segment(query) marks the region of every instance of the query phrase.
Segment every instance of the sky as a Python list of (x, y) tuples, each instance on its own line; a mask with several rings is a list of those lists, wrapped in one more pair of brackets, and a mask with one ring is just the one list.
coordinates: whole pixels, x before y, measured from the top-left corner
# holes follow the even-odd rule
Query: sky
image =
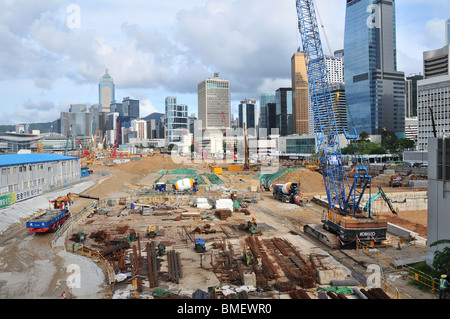
[[(98, 102), (98, 83), (107, 68), (116, 86), (116, 100), (120, 101), (125, 97), (140, 100), (142, 118), (154, 112), (164, 112), (164, 101), (167, 96), (177, 96), (179, 104), (188, 104), (190, 113), (197, 113), (197, 84), (217, 72), (231, 83), (232, 112), (236, 111), (238, 103), (246, 98), (259, 99), (262, 92), (273, 92), (279, 88), (291, 86), (291, 57), (301, 45), (296, 12), (295, 0), (132, 0), (128, 1), (110, 0), (0, 0), (0, 119), (0, 125), (48, 122), (58, 119), (62, 111), (68, 112), (70, 104), (83, 103), (89, 106)], [(422, 52), (445, 46), (445, 21), (450, 18), (450, 0), (396, 0), (398, 69), (406, 74), (423, 73)], [(316, 0), (325, 55), (343, 48), (345, 24), (345, 0)]]

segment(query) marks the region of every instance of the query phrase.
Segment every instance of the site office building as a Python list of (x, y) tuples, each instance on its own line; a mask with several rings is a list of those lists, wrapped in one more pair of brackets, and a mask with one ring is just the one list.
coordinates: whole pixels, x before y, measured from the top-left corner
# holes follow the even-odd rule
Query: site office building
[[(81, 169), (80, 158), (76, 157), (63, 156), (52, 154), (26, 154), (0, 155), (0, 197), (15, 198), (15, 202), (37, 196), (48, 190), (67, 185), (80, 181), (81, 177)], [(0, 203), (0, 207), (7, 206)]]

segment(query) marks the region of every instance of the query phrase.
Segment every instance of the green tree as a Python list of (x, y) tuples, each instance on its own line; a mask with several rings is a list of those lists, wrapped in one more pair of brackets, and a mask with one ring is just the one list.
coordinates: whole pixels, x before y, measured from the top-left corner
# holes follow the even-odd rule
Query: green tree
[[(446, 247), (441, 250), (440, 252), (439, 250), (434, 253), (433, 266), (433, 267), (437, 272), (442, 274), (446, 274), (449, 272), (450, 268), (450, 247)], [(435, 242), (430, 245), (431, 248), (440, 244), (450, 244), (450, 240), (446, 239), (442, 240), (440, 240)]]

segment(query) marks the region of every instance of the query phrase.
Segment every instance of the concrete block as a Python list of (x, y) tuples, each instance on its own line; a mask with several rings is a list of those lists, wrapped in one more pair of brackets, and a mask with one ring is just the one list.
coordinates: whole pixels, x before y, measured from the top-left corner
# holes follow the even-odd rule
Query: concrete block
[(317, 272), (317, 276), (319, 284), (326, 285), (328, 285), (333, 281), (346, 279), (346, 275), (342, 267), (337, 266), (335, 267), (329, 267), (322, 269), (318, 269)]
[(218, 199), (217, 201), (216, 199), (215, 208), (218, 209), (228, 209), (231, 211), (233, 211), (233, 201), (230, 199)]
[(394, 224), (390, 223), (388, 223), (387, 231), (392, 234), (396, 235), (403, 238), (410, 239), (416, 238), (418, 235), (419, 234), (406, 229)]
[(207, 198), (195, 198), (194, 200), (193, 198), (194, 205), (198, 208), (208, 209), (212, 209), (212, 205), (209, 202)]

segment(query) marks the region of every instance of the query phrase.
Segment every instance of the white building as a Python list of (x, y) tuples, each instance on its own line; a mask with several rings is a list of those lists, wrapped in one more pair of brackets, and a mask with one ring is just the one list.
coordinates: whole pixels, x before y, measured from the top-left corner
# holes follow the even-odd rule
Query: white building
[[(198, 84), (198, 120), (201, 121), (201, 126), (202, 130), (208, 129), (212, 130), (216, 129), (225, 130), (225, 127), (230, 127), (231, 107), (230, 83), (228, 80), (220, 79), (218, 73), (216, 73), (213, 78), (206, 79)], [(225, 126), (223, 118), (225, 115)]]
[(442, 136), (443, 131), (444, 132), (450, 133), (450, 75), (445, 75), (422, 80), (418, 82), (418, 143), (417, 147), (420, 152), (428, 149), (428, 139), (434, 137), (433, 123), (431, 115), (430, 107), (432, 108), (437, 136)]
[(405, 121), (405, 134), (407, 139), (409, 139), (413, 140), (416, 144), (417, 146), (418, 138), (418, 118), (416, 117), (412, 117), (410, 118), (406, 118)]
[(329, 82), (330, 84), (335, 83), (342, 83), (344, 82), (343, 69), (343, 59), (339, 57), (327, 56), (325, 56), (325, 60), (326, 66), (328, 72)]
[(48, 190), (50, 190), (77, 182), (81, 179), (81, 169), (80, 158), (43, 153), (39, 154), (0, 155), (0, 207), (8, 206), (22, 200), (37, 196)]

